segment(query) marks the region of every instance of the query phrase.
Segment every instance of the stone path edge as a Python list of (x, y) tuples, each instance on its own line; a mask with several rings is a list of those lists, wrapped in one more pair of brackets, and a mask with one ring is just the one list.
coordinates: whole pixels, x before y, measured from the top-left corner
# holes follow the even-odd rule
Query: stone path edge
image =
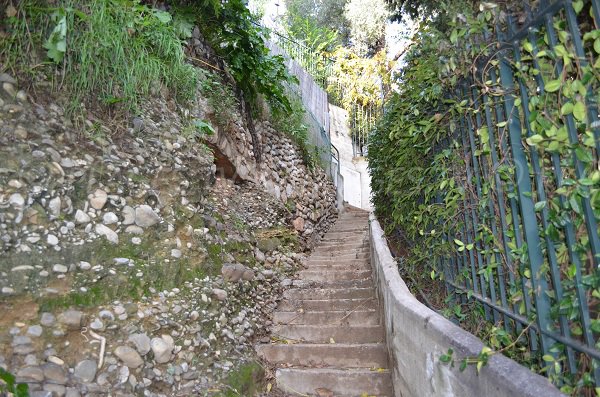
[(419, 396), (464, 396), (511, 397), (516, 395), (526, 397), (544, 396), (548, 397), (565, 396), (552, 385), (547, 378), (534, 373), (529, 369), (502, 355), (493, 355), (478, 375), (474, 366), (470, 366), (461, 373), (458, 363), (452, 368), (447, 364), (443, 363), (438, 359), (451, 348), (454, 350), (453, 358), (459, 363), (463, 357), (478, 355), (484, 345), (480, 339), (459, 327), (421, 303), (413, 296), (400, 276), (396, 264), (386, 243), (383, 231), (375, 216), (371, 213), (369, 220), (371, 255), (371, 263), (386, 332), (386, 342), (390, 356), (390, 365), (396, 397)]

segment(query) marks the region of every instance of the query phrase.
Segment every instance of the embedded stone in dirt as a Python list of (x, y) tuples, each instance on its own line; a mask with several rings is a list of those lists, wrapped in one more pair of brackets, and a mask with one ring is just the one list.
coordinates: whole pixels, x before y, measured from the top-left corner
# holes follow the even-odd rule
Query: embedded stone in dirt
[(136, 225), (144, 228), (152, 226), (156, 224), (160, 221), (160, 218), (149, 205), (139, 205), (135, 210), (135, 221)]

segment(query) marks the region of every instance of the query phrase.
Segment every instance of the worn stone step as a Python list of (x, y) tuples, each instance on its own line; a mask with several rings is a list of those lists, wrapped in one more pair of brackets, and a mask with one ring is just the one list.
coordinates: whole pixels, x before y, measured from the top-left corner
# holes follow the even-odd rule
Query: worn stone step
[(387, 359), (387, 353), (385, 345), (381, 343), (365, 344), (330, 344), (265, 344), (257, 346), (257, 351), (260, 357), (268, 361), (273, 364), (282, 364), (296, 366), (306, 366), (322, 368), (326, 367), (349, 368), (386, 368), (388, 364)]
[(368, 236), (367, 232), (358, 231), (354, 230), (350, 230), (346, 231), (332, 231), (328, 232), (323, 236), (323, 240), (338, 239), (342, 239), (346, 238), (351, 239), (357, 241), (361, 241), (367, 238)]
[(378, 301), (373, 297), (367, 297), (369, 298), (351, 299), (325, 299), (321, 300), (317, 299), (299, 300), (287, 300), (281, 301), (277, 309), (283, 311), (297, 311), (301, 309), (305, 311), (331, 311), (348, 310), (371, 309), (376, 309), (378, 306)]
[(366, 224), (340, 224), (335, 226), (331, 229), (326, 232), (325, 236), (338, 233), (346, 235), (358, 234), (363, 235), (368, 235), (369, 232)]
[(346, 261), (341, 261), (334, 259), (325, 259), (323, 260), (308, 260), (303, 263), (304, 267), (308, 269), (336, 269), (340, 268), (355, 269), (371, 269), (371, 261), (368, 259), (354, 259)]
[(358, 280), (328, 280), (324, 281), (302, 280), (294, 280), (292, 286), (299, 288), (350, 288), (373, 287), (373, 281), (371, 277), (367, 278)]
[(328, 325), (297, 325), (276, 325), (273, 329), (272, 334), (281, 338), (314, 343), (330, 343), (332, 339), (337, 343), (380, 343), (384, 341), (384, 332), (382, 326), (378, 325), (362, 325), (350, 326)]
[(330, 281), (357, 280), (365, 278), (371, 276), (371, 270), (368, 269), (355, 271), (351, 270), (350, 271), (338, 269), (328, 270), (303, 270), (299, 272), (299, 276), (301, 280), (324, 281)]
[(356, 250), (369, 250), (369, 245), (361, 242), (363, 241), (355, 241), (357, 242), (345, 243), (341, 243), (337, 242), (334, 244), (326, 244), (320, 245), (315, 248), (311, 254), (311, 256), (318, 252), (325, 250), (336, 249), (343, 249), (351, 253)]
[(300, 393), (304, 395), (316, 395), (316, 389), (326, 389), (332, 391), (335, 397), (359, 397), (365, 395), (379, 397), (393, 397), (391, 377), (389, 371), (373, 371), (366, 369), (341, 369), (319, 368), (320, 369), (310, 368), (303, 369), (297, 368), (281, 368), (276, 371), (276, 379), (279, 388), (287, 393), (292, 393), (296, 396)]
[(361, 241), (352, 241), (348, 242), (343, 239), (332, 239), (330, 240), (322, 241), (317, 248), (318, 249), (329, 248), (333, 247), (334, 248), (357, 249), (364, 249), (369, 247), (368, 243)]
[(317, 264), (305, 265), (305, 270), (318, 271), (372, 271), (370, 263), (356, 264), (351, 265), (343, 264), (333, 264)]
[(380, 315), (378, 310), (365, 310), (347, 311), (310, 311), (301, 313), (296, 311), (277, 311), (273, 313), (273, 323), (278, 324), (316, 325), (380, 325)]
[(320, 252), (317, 254), (310, 255), (310, 259), (317, 260), (323, 260), (334, 259), (340, 261), (352, 260), (357, 259), (370, 259), (370, 252), (366, 251), (365, 252), (351, 253), (344, 254), (344, 253)]
[(330, 299), (359, 299), (370, 298), (375, 296), (373, 288), (353, 288), (333, 289), (317, 288), (308, 290), (306, 289), (292, 288), (294, 289), (289, 289), (284, 292), (284, 298), (291, 299), (317, 300)]

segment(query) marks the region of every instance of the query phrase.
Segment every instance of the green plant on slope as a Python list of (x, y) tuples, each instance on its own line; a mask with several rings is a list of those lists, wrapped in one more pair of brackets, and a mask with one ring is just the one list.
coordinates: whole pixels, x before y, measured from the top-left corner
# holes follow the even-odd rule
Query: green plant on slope
[(29, 389), (28, 385), (23, 383), (17, 384), (16, 381), (15, 376), (0, 367), (0, 392), (10, 393), (15, 397), (29, 397)]
[(182, 46), (182, 24), (180, 20), (174, 20), (169, 13), (157, 10), (143, 4), (138, 0), (119, 1), (115, 0), (96, 0), (89, 2), (73, 0), (60, 0), (53, 8), (33, 0), (26, 0), (18, 4), (18, 15), (8, 29), (19, 36), (28, 33), (18, 29), (16, 22), (25, 19), (29, 19), (29, 28), (46, 39), (43, 43), (50, 61), (63, 77), (56, 84), (57, 88), (63, 83), (72, 94), (71, 111), (77, 111), (80, 104), (84, 102), (119, 108), (128, 111), (135, 111), (142, 98), (166, 85), (179, 100), (190, 100), (195, 92), (197, 78), (193, 67), (185, 62)]

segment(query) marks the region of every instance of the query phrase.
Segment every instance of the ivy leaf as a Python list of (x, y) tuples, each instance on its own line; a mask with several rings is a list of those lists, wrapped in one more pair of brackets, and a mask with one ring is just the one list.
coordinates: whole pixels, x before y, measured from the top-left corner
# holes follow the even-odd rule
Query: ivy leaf
[(537, 212), (541, 211), (542, 209), (546, 207), (547, 202), (545, 201), (540, 201), (536, 203), (534, 207), (534, 210)]
[(583, 121), (585, 120), (586, 110), (585, 105), (583, 102), (579, 101), (577, 102), (576, 102), (573, 108), (573, 114), (575, 118), (579, 121)]
[(537, 145), (545, 139), (541, 136), (542, 135), (536, 134), (526, 139), (527, 144), (531, 146), (535, 146)]
[(598, 38), (594, 41), (594, 45), (593, 46), (596, 53), (600, 54), (600, 38)]
[(583, 9), (584, 4), (583, 0), (577, 0), (572, 3), (574, 9), (577, 14)]
[(528, 52), (531, 53), (533, 52), (533, 46), (530, 41), (525, 41), (523, 44), (523, 49)]
[(573, 113), (574, 106), (572, 102), (566, 102), (561, 108), (561, 114), (563, 115), (567, 115)]
[(574, 196), (572, 196), (569, 200), (569, 201), (571, 208), (575, 213), (580, 214), (581, 214), (581, 209), (578, 201), (576, 197)]
[(169, 23), (172, 19), (172, 18), (171, 14), (165, 11), (154, 10), (154, 15), (161, 23), (165, 24)]
[(543, 355), (542, 359), (546, 362), (554, 362), (555, 360), (553, 356), (549, 354), (544, 354), (546, 355)]
[(555, 92), (561, 87), (562, 83), (563, 82), (559, 79), (555, 79), (557, 80), (552, 80), (547, 83), (545, 87), (545, 90), (548, 92)]

